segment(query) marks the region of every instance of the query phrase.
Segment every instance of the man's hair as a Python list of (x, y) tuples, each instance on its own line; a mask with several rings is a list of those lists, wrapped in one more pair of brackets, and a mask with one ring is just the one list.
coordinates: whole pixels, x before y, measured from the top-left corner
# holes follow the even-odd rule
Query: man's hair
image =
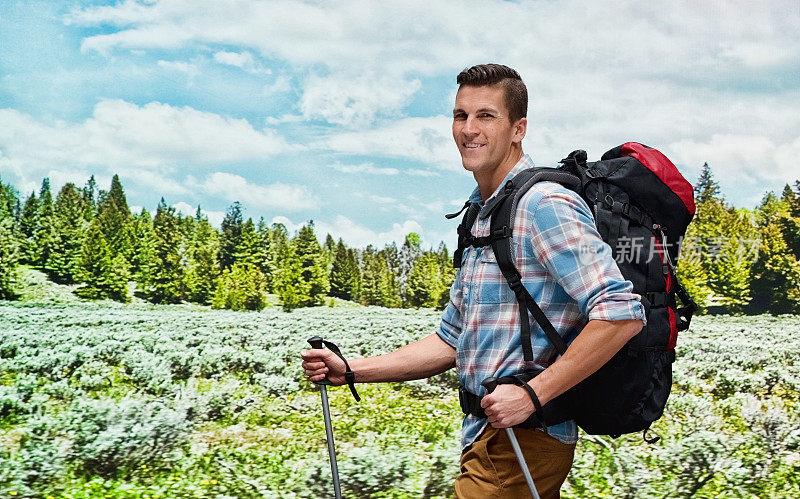
[(505, 104), (509, 112), (509, 119), (513, 123), (522, 118), (527, 116), (528, 99), (526, 87), (518, 73), (513, 69), (504, 65), (496, 64), (483, 64), (467, 68), (460, 72), (456, 78), (460, 88), (464, 86), (490, 86), (499, 85), (503, 88)]

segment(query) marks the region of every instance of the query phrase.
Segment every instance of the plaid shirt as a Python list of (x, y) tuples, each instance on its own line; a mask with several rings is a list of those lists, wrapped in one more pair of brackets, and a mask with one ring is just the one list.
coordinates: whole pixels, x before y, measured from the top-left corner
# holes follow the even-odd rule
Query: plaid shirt
[[(632, 284), (623, 278), (611, 254), (610, 247), (599, 238), (590, 209), (576, 193), (554, 182), (541, 182), (534, 185), (520, 200), (514, 220), (512, 249), (515, 263), (522, 276), (524, 285), (568, 344), (574, 339), (590, 319), (613, 320), (644, 319), (644, 309), (637, 294), (632, 293)], [(457, 369), (461, 384), (472, 393), (484, 395), (481, 381), (490, 376), (500, 377), (534, 367), (547, 367), (557, 359), (557, 353), (536, 321), (530, 316), (534, 362), (524, 362), (521, 343), (518, 304), (498, 266), (491, 247), (468, 248), (464, 252), (461, 265), (450, 291), (450, 301), (443, 314), (437, 334), (456, 350)], [(487, 424), (487, 419), (469, 415), (463, 420), (462, 447), (467, 447), (481, 434)], [(577, 442), (577, 426), (573, 420), (547, 427), (547, 433), (566, 443)], [(483, 219), (479, 215), (471, 231), (479, 237), (489, 235), (490, 217)], [(526, 154), (508, 174), (500, 186), (520, 171), (535, 166)], [(469, 199), (484, 206), (477, 188)], [(587, 259), (586, 248), (595, 248)], [(498, 194), (499, 186), (490, 199)]]

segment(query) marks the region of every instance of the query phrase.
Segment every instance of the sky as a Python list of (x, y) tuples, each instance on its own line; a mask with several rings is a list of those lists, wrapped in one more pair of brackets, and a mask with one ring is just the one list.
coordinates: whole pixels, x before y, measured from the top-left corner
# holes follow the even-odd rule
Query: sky
[(768, 192), (800, 178), (800, 1), (788, 1), (445, 1), (151, 0), (0, 0), (0, 179), (26, 196), (49, 177), (54, 194), (68, 181), (81, 187), (92, 174), (106, 190), (114, 173), (119, 175), (131, 206), (154, 211), (161, 197), (186, 215), (199, 206), (216, 225), (234, 200), (243, 203), (246, 217), (284, 223), (291, 232), (312, 219), (319, 237), (328, 233), (356, 247), (402, 241), (408, 232), (419, 232), (426, 246), (455, 243), (455, 221), (445, 221), (443, 214), (459, 209), (476, 184), (461, 166), (451, 129), (456, 74), (474, 64), (497, 62), (518, 69), (529, 90), (528, 131), (522, 147), (539, 166), (552, 166), (574, 149), (586, 149), (590, 160), (631, 139), (660, 149), (692, 183), (707, 161), (730, 204), (751, 208)]

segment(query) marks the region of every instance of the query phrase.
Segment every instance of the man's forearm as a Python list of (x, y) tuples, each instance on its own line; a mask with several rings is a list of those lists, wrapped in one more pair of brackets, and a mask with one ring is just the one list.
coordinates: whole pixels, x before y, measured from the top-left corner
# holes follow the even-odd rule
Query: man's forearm
[(425, 378), (439, 374), (455, 366), (455, 350), (435, 333), (424, 338), (401, 348), (390, 353), (374, 357), (353, 359), (350, 364), (356, 378), (356, 382), (362, 383), (369, 382), (397, 382)]
[(544, 404), (561, 394), (587, 377), (601, 367), (617, 353), (627, 341), (640, 331), (642, 327), (642, 320), (635, 320), (612, 321), (590, 320), (578, 336), (571, 344), (565, 354), (529, 383), (536, 393), (541, 403)]

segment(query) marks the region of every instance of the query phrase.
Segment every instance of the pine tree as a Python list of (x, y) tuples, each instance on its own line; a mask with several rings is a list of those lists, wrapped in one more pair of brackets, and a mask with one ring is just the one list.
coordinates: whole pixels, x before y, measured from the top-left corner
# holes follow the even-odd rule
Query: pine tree
[(447, 247), (443, 242), (441, 242), (437, 253), (437, 258), (443, 285), (443, 290), (439, 297), (436, 308), (443, 310), (448, 304), (450, 300), (450, 289), (456, 277), (456, 270), (453, 266), (453, 263)]
[(795, 201), (790, 209), (792, 217), (800, 218), (800, 180), (796, 180), (794, 186)]
[(4, 184), (0, 176), (0, 220), (9, 220), (14, 227), (16, 227), (19, 215), (18, 211), (19, 201), (19, 197), (17, 191), (9, 184)]
[(357, 298), (359, 272), (357, 262), (355, 261), (353, 252), (346, 247), (341, 237), (337, 243), (330, 275), (330, 296), (337, 297), (346, 300), (356, 300)]
[(374, 248), (370, 245), (365, 250), (362, 257), (363, 263), (362, 279), (361, 302), (365, 305), (374, 305), (386, 307), (400, 307), (399, 293), (396, 293), (396, 278), (394, 273), (390, 269), (386, 257), (386, 253), (380, 252), (375, 252)]
[(785, 186), (782, 198), (782, 202), (786, 203), (788, 207), (787, 212), (784, 216), (781, 216), (778, 222), (785, 241), (789, 249), (796, 259), (800, 260), (800, 181), (794, 183), (799, 192), (795, 193), (788, 184)]
[(709, 286), (709, 278), (700, 253), (701, 248), (698, 244), (699, 238), (697, 234), (697, 224), (691, 223), (688, 228), (685, 236), (681, 242), (679, 258), (677, 264), (677, 278), (698, 306), (700, 313), (704, 313), (706, 309), (706, 304), (712, 292)]
[(235, 252), (240, 243), (243, 223), (241, 204), (236, 200), (228, 209), (221, 225), (221, 232), (219, 250), (219, 255), (220, 267), (223, 269), (229, 268), (235, 261)]
[(250, 265), (255, 267), (259, 267), (260, 259), (260, 245), (261, 243), (259, 235), (256, 231), (255, 226), (251, 218), (248, 218), (248, 220), (242, 224), (238, 243), (234, 250), (234, 261)]
[(302, 277), (302, 261), (298, 256), (294, 246), (289, 239), (285, 227), (281, 224), (274, 224), (271, 232), (273, 236), (270, 248), (270, 265), (272, 269), (273, 283), (273, 292), (277, 294), (280, 302), (284, 310), (290, 311), (301, 306), (308, 301), (310, 284)]
[(112, 253), (112, 258), (120, 253), (128, 259), (132, 259), (133, 245), (129, 225), (132, 219), (132, 215), (129, 208), (124, 191), (118, 176), (115, 174), (112, 179), (110, 191), (102, 193), (97, 205), (97, 218), (103, 231)]
[(762, 313), (768, 311), (774, 313), (800, 313), (800, 263), (789, 247), (781, 229), (781, 220), (791, 217), (789, 204), (777, 198), (773, 193), (768, 193), (756, 211), (757, 222), (760, 233), (760, 242), (758, 260), (753, 264), (751, 275), (752, 300), (750, 304), (750, 310), (755, 313)]
[(127, 262), (118, 258), (112, 259), (110, 250), (99, 223), (95, 219), (89, 226), (85, 234), (81, 250), (80, 271), (80, 281), (85, 285), (75, 290), (76, 294), (85, 298), (95, 299), (110, 298), (121, 301), (128, 301), (127, 288), (128, 273), (127, 268)]
[(42, 184), (39, 196), (37, 225), (34, 237), (37, 255), (36, 256), (35, 264), (43, 269), (46, 269), (54, 247), (56, 237), (55, 232), (54, 206), (52, 194), (50, 188), (49, 178), (44, 178)]
[(440, 298), (442, 294), (446, 289), (445, 281), (439, 261), (438, 255), (433, 252), (425, 252), (416, 260), (413, 267), (408, 276), (408, 304), (414, 307), (435, 307), (439, 305)]
[(258, 238), (257, 258), (257, 265), (259, 269), (264, 277), (265, 284), (265, 288), (268, 293), (272, 293), (272, 270), (270, 266), (270, 259), (269, 255), (272, 238), (270, 229), (263, 217), (260, 217), (256, 230)]
[(57, 282), (70, 284), (78, 281), (80, 270), (81, 249), (83, 233), (89, 225), (83, 217), (86, 210), (86, 203), (79, 189), (73, 183), (66, 183), (57, 195), (54, 207), (54, 241), (52, 251), (45, 268)]
[(694, 187), (695, 199), (696, 203), (705, 203), (714, 199), (720, 200), (720, 188), (717, 182), (714, 180), (712, 172), (707, 162), (704, 164), (697, 182)]
[[(13, 232), (13, 220), (11, 217), (4, 215), (2, 209), (0, 209), (0, 240), (0, 299), (7, 300), (17, 299), (17, 295), (14, 289), (16, 283), (18, 260), (18, 252), (17, 242)], [(4, 188), (0, 182), (0, 189)]]
[(230, 269), (225, 269), (221, 275), (211, 302), (212, 308), (239, 310), (262, 310), (265, 305), (265, 293), (263, 276), (257, 267), (251, 264), (237, 261)]
[(359, 262), (359, 255), (357, 249), (347, 249), (347, 273), (351, 276), (350, 287), (350, 293), (353, 301), (360, 301), (362, 293), (362, 283), (361, 266)]
[(218, 234), (209, 222), (207, 218), (202, 215), (198, 206), (198, 212), (195, 218), (197, 225), (193, 239), (189, 247), (189, 267), (186, 277), (187, 292), (189, 300), (195, 302), (203, 304), (209, 304), (215, 291), (217, 280), (220, 274), (218, 259)]
[(409, 274), (415, 263), (421, 254), (421, 237), (416, 233), (411, 232), (407, 235), (404, 243), (400, 250), (399, 255), (398, 281), (400, 293), (401, 301), (404, 307), (408, 305), (407, 287)]
[(695, 188), (696, 204), (696, 214), (682, 243), (696, 249), (699, 254), (702, 271), (687, 272), (694, 262), (688, 261), (684, 264), (679, 263), (679, 277), (686, 288), (694, 290), (693, 297), (700, 307), (709, 306), (720, 306), (729, 312), (741, 312), (750, 300), (750, 268), (755, 257), (748, 250), (757, 236), (750, 214), (743, 210), (739, 212), (726, 204), (713, 177), (709, 167), (705, 165)]
[(97, 211), (97, 205), (98, 189), (94, 175), (91, 175), (82, 190), (82, 196), (85, 202), (86, 211), (84, 217), (87, 221), (91, 221), (94, 218)]
[(133, 244), (130, 261), (130, 271), (139, 286), (144, 287), (148, 281), (149, 270), (154, 257), (154, 251), (155, 235), (153, 229), (153, 224), (151, 214), (143, 207), (141, 212), (133, 217), (130, 227), (131, 240)]
[(182, 243), (182, 238), (179, 228), (179, 221), (173, 206), (167, 206), (163, 197), (158, 206), (156, 214), (153, 220), (153, 230), (155, 238), (153, 246), (153, 258), (150, 264), (144, 294), (147, 299), (154, 303), (179, 303), (184, 297), (184, 270), (181, 253)]
[(301, 265), (301, 279), (307, 283), (308, 294), (301, 297), (301, 306), (314, 306), (324, 304), (324, 298), (330, 290), (330, 285), (325, 261), (325, 257), (314, 232), (312, 221), (301, 228), (293, 243), (294, 248)]
[(14, 290), (19, 260), (19, 245), (21, 238), (18, 232), (19, 204), (18, 192), (10, 185), (4, 184), (0, 177), (0, 299), (13, 299), (17, 296)]
[(19, 229), (20, 227), (20, 258), (23, 263), (31, 264), (35, 264), (38, 258), (38, 252), (36, 246), (35, 238), (38, 226), (39, 204), (35, 192), (31, 192), (24, 204), (20, 218)]
[(289, 244), (289, 239), (288, 232), (283, 224), (275, 223), (269, 231), (267, 236), (268, 240), (266, 247), (266, 252), (265, 259), (263, 264), (266, 269), (265, 274), (269, 276), (269, 286), (270, 292), (276, 293), (274, 284), (274, 280), (282, 262), (282, 256), (285, 252), (284, 247)]
[(724, 211), (720, 227), (721, 235), (717, 240), (714, 250), (709, 252), (705, 267), (708, 274), (708, 283), (710, 288), (728, 312), (740, 313), (750, 301), (750, 268), (755, 257), (750, 250), (757, 235), (749, 214), (745, 210), (739, 211), (729, 208)]

